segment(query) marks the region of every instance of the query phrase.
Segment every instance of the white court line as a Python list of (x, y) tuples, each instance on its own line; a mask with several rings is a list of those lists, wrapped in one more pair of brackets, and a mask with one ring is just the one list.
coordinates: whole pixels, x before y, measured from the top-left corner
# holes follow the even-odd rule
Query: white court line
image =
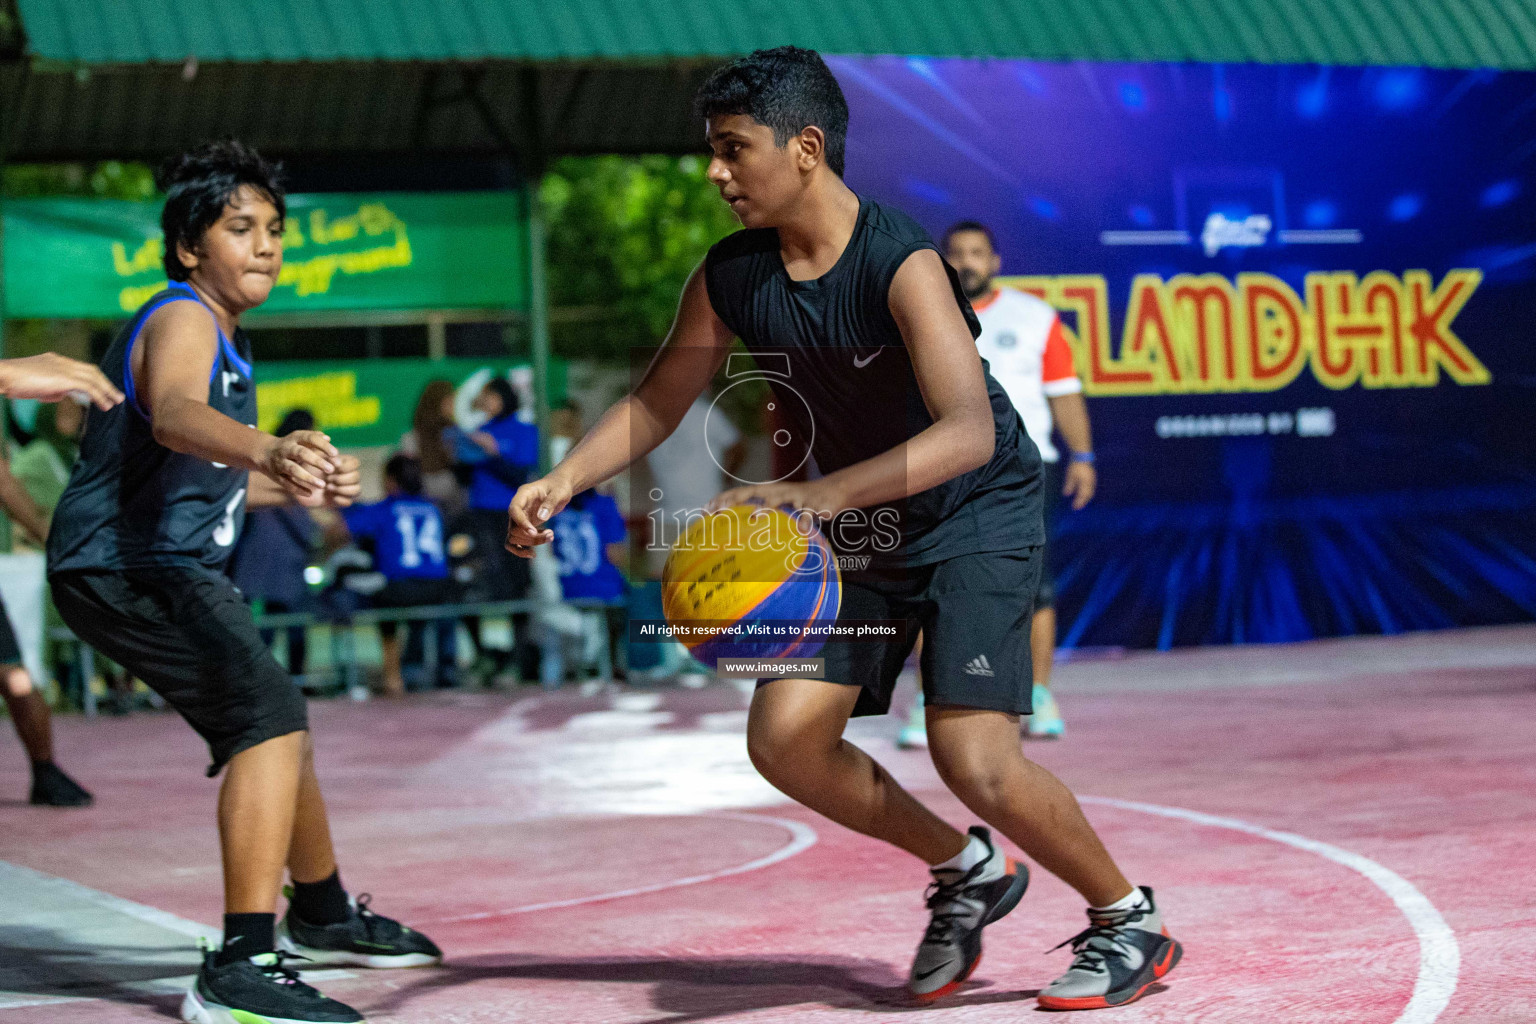
[[(222, 942), (222, 929), (191, 921), (165, 911), (106, 893), (63, 878), (0, 860), (0, 892), (7, 891), (10, 885), (23, 880), (40, 889), (57, 893), (63, 897), (90, 904), (193, 939), (205, 939), (214, 945)], [(103, 983), (113, 988), (155, 994), (182, 992), (192, 983), (194, 975), (182, 977), (161, 978), (135, 982)], [(0, 993), (0, 1011), (46, 1005), (90, 1001), (99, 997), (85, 996), (38, 996)], [(309, 980), (328, 980), (355, 977), (351, 972), (343, 970), (306, 971)]]
[[(143, 981), (104, 983), (98, 987), (153, 996), (183, 995), (195, 981), (196, 974), (151, 979)], [(44, 996), (24, 995), (10, 996), (0, 993), (0, 1011), (48, 1005), (96, 1001), (103, 1000), (103, 996)], [(318, 982), (353, 978), (358, 975), (344, 969), (304, 970), (303, 977), (306, 982)]]
[[(1083, 795), (1080, 802), (1152, 814), (1245, 833), (1301, 849), (1352, 869), (1381, 889), (1406, 917), (1420, 944), (1420, 965), (1412, 996), (1393, 1024), (1432, 1024), (1445, 1010), (1455, 990), (1459, 974), (1460, 950), (1453, 932), (1433, 904), (1409, 881), (1373, 860), (1331, 844), (1235, 819), (1181, 808)], [(448, 923), (479, 920), (606, 901), (707, 882), (765, 868), (803, 852), (817, 842), (817, 833), (802, 822), (762, 815), (715, 812), (708, 817), (775, 824), (789, 831), (792, 841), (769, 855), (723, 870), (600, 894), (442, 919), (432, 923)], [(62, 879), (0, 861), (0, 882), (9, 871), (59, 888), (75, 897), (188, 936), (218, 938), (218, 930)], [(0, 1010), (60, 1001), (56, 998), (31, 1002), (0, 1004)], [(333, 976), (350, 976), (346, 971)]]
[(66, 879), (0, 860), (0, 890), (5, 889), (8, 878), (27, 881), (46, 890), (50, 889), (68, 898), (88, 903), (194, 939), (205, 939), (215, 943), (221, 941), (223, 930), (184, 919), (164, 911), (105, 893)]
[(765, 868), (786, 860), (808, 849), (818, 841), (817, 833), (807, 825), (797, 821), (754, 814), (740, 814), (725, 812), (711, 812), (706, 817), (779, 825), (792, 835), (789, 843), (766, 856), (722, 870), (594, 895), (527, 905), (508, 909), (482, 912), (441, 919), (425, 923), (436, 924), (474, 921), (600, 902), (704, 883)]
[(1429, 899), (1406, 879), (1378, 863), (1359, 854), (1297, 834), (1270, 829), (1233, 818), (1217, 816), (1180, 808), (1107, 798), (1083, 796), (1080, 802), (1143, 812), (1251, 834), (1313, 853), (1360, 873), (1384, 892), (1405, 916), (1417, 937), (1420, 949), (1419, 971), (1411, 998), (1393, 1024), (1431, 1024), (1445, 1010), (1457, 986), (1461, 954), (1454, 933)]

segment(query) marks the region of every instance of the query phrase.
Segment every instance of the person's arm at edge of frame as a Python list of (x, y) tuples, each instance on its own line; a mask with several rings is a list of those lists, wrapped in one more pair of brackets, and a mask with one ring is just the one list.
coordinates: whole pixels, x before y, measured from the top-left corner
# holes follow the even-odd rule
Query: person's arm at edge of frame
[(547, 476), (519, 487), (509, 507), (508, 549), (521, 557), (532, 557), (532, 546), (549, 542), (554, 535), (543, 526), (576, 494), (612, 477), (645, 456), (674, 431), (696, 398), (701, 395), (727, 355), (734, 337), (710, 304), (702, 265), (694, 270), (683, 290), (672, 328), (635, 389), (611, 407)]
[(0, 359), (0, 395), (50, 402), (79, 397), (82, 404), (89, 402), (105, 412), (124, 400), (124, 395), (96, 366), (47, 351), (36, 356)]

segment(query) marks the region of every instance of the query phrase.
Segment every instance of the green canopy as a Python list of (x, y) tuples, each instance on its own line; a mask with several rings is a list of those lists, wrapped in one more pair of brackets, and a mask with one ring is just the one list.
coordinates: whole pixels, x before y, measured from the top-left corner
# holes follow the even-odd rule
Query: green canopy
[(1530, 3), (1520, 0), (1067, 0), (670, 0), (243, 0), (239, 3), (199, 3), (188, 0), (111, 0), (110, 4), (75, 0), (17, 0), (32, 54), (52, 60), (96, 64), (176, 63), (193, 56), (201, 61), (287, 62), (300, 61), (643, 61), (724, 57), (789, 42), (836, 53), (895, 54), (1102, 60), (1533, 66), (1536, 24)]
[(1035, 58), (1051, 60), (1255, 62), (1536, 68), (1536, 7), (1528, 0), (968, 0), (368, 0), (0, 0), (0, 59), (7, 49), (3, 10), (15, 2), (20, 25), (8, 44), (18, 59), (0, 63), (0, 95), (6, 160), (154, 157), (215, 135), (234, 134), (273, 154), (521, 153), (533, 170), (550, 154), (601, 152), (684, 152), (702, 149), (701, 129), (689, 115), (689, 99), (704, 75), (725, 57), (788, 42), (836, 53)]

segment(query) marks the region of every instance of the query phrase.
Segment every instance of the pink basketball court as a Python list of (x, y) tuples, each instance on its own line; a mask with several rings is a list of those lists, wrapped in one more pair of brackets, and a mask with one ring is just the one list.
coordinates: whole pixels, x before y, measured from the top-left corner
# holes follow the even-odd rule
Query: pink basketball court
[[(402, 972), (326, 971), (324, 988), (379, 1021), (430, 1024), (711, 1021), (1014, 1021), (1037, 1012), (1031, 995), (1066, 966), (1066, 951), (1046, 952), (1081, 927), (1079, 899), (1040, 870), (1018, 912), (987, 932), (985, 960), (956, 996), (918, 1010), (904, 996), (905, 969), (925, 923), (922, 865), (788, 804), (755, 775), (744, 753), (745, 694), (721, 684), (702, 690), (560, 692), (551, 696), (461, 695), (313, 706), (314, 725), (348, 886), (433, 935), (448, 954), (442, 968)], [(1066, 665), (1058, 681), (1071, 726), (1064, 741), (1026, 748), (1082, 795), (1089, 816), (1135, 881), (1153, 885), (1187, 957), (1166, 986), (1103, 1020), (1285, 1024), (1523, 1024), (1536, 1018), (1530, 875), (1536, 867), (1536, 628), (1524, 627), (1282, 646), (1212, 649)], [(219, 854), (209, 822), (215, 796), (197, 739), (170, 714), (60, 723), (60, 749), (98, 796), (94, 809), (70, 813), (24, 806), (24, 764), (10, 732), (0, 733), (0, 936), (0, 1023), (171, 1021), (194, 962), (195, 937), (215, 935), (220, 913)], [(895, 718), (856, 720), (849, 734), (957, 825), (971, 820), (941, 787), (924, 753), (894, 749)]]

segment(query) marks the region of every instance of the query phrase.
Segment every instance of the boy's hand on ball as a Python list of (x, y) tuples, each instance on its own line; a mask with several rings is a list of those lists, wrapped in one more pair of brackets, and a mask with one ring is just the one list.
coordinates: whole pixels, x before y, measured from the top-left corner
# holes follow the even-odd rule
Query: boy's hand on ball
[(535, 547), (553, 540), (553, 532), (545, 527), (546, 523), (566, 506), (573, 494), (570, 484), (554, 474), (520, 486), (509, 505), (509, 520), (505, 549), (517, 556), (531, 559)]
[(715, 497), (708, 506), (709, 513), (738, 505), (757, 504), (772, 508), (786, 507), (811, 514), (820, 519), (830, 519), (845, 508), (839, 489), (825, 479), (814, 481), (788, 482), (743, 486), (725, 491)]

